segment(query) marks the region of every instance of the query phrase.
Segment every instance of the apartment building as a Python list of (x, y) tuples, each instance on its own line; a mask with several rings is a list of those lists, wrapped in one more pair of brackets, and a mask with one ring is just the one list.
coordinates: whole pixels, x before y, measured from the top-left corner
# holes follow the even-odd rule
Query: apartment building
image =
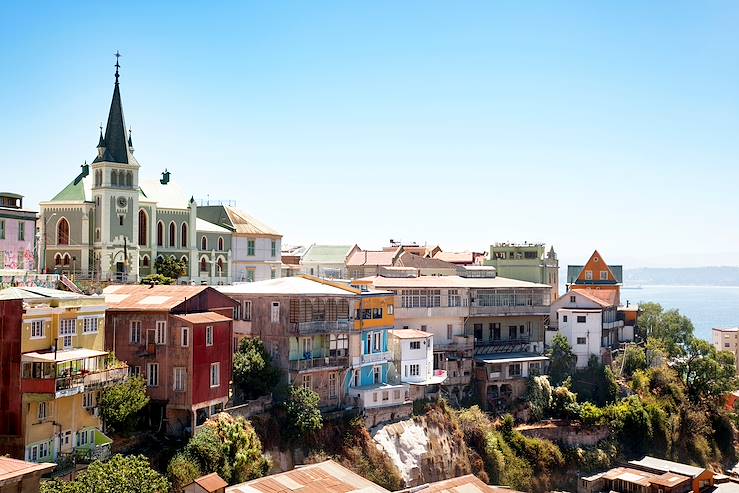
[(36, 212), (25, 210), (23, 206), (23, 195), (6, 192), (0, 192), (0, 275), (6, 270), (28, 271), (36, 269)]
[(351, 257), (353, 253), (361, 249), (356, 245), (326, 245), (312, 244), (302, 255), (300, 259), (301, 271), (304, 274), (321, 278), (336, 279), (346, 279), (348, 275), (346, 264), (347, 259)]
[(29, 288), (6, 288), (0, 292), (0, 414), (0, 453), (32, 462), (57, 462), (73, 455), (81, 459), (104, 458), (109, 455), (111, 440), (103, 434), (98, 405), (99, 391), (126, 380), (129, 369), (104, 349), (106, 305), (103, 296), (88, 296), (50, 289)]
[(233, 339), (233, 316), (238, 307), (230, 298), (207, 286), (182, 286), (112, 285), (103, 290), (108, 309), (106, 316), (106, 345), (121, 359), (128, 363), (131, 375), (144, 377), (151, 400), (151, 421), (162, 423), (162, 429), (172, 435), (190, 435), (212, 415), (222, 410), (228, 400), (232, 369)]
[(460, 399), (472, 391), (473, 356), (507, 352), (541, 352), (544, 348), (544, 330), (549, 318), (550, 288), (546, 285), (498, 277), (491, 271), (488, 277), (437, 276), (391, 277), (376, 276), (354, 281), (355, 284), (367, 284), (379, 289), (392, 291), (395, 295), (395, 307), (396, 328), (413, 329), (433, 334), (434, 346), (434, 368), (448, 371), (443, 386), (452, 398)]
[(726, 351), (732, 353), (735, 358), (735, 362), (739, 369), (739, 363), (736, 362), (739, 360), (739, 328), (736, 327), (732, 328), (712, 328), (712, 343), (716, 351)]

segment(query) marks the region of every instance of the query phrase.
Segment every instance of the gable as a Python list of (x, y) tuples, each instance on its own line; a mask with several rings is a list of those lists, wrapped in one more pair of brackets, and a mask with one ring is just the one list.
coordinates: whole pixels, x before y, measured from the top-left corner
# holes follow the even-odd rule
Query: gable
[(567, 284), (617, 284), (622, 283), (622, 265), (613, 266), (609, 266), (602, 257), (597, 250), (591, 256), (588, 261), (584, 266), (578, 265), (569, 265), (567, 273)]

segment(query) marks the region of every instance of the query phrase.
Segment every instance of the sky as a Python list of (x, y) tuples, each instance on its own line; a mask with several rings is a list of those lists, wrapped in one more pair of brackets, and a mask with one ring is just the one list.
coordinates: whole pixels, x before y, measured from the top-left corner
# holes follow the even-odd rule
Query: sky
[(1, 2), (0, 12), (0, 189), (25, 194), (27, 208), (51, 198), (79, 173), (79, 166), (95, 157), (99, 123), (105, 121), (113, 88), (114, 51), (121, 50), (121, 87), (126, 123), (131, 126), (142, 178), (155, 179), (166, 167), (186, 193), (202, 200), (235, 200), (238, 206), (283, 233), (283, 244), (338, 243), (378, 248), (394, 240), (441, 245), (444, 250), (483, 250), (498, 241), (540, 241), (555, 245), (562, 263), (583, 263), (596, 247), (608, 261), (629, 267), (660, 266), (739, 265), (739, 26), (739, 2), (627, 1), (607, 2), (381, 1), (366, 2)]

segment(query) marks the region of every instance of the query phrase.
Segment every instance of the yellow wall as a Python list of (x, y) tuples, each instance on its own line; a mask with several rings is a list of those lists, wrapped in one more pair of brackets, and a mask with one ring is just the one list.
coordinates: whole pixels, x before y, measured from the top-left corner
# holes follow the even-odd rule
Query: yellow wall
[[(59, 307), (30, 308), (24, 316), (23, 320), (21, 352), (29, 352), (49, 350), (59, 335), (60, 320), (73, 318), (77, 318), (77, 335), (73, 343), (74, 347), (98, 350), (104, 350), (105, 315), (105, 306), (96, 301), (96, 305), (85, 311), (66, 309), (76, 307), (85, 306), (85, 300), (75, 300), (73, 305), (71, 301), (64, 304), (60, 303)], [(89, 316), (99, 316), (97, 333), (83, 334), (83, 318)], [(32, 320), (45, 320), (44, 338), (31, 339), (31, 324)]]
[(39, 423), (38, 414), (39, 402), (32, 402), (24, 401), (24, 407), (26, 411), (25, 422), (26, 426), (25, 439), (26, 446), (40, 441), (51, 440), (59, 433), (70, 430), (74, 433), (83, 429), (93, 427), (101, 430), (101, 420), (90, 413), (83, 407), (83, 393), (71, 396), (47, 401), (47, 406), (51, 405), (47, 412), (47, 419)]
[(395, 323), (394, 312), (390, 315), (388, 307), (394, 305), (394, 295), (390, 294), (379, 296), (361, 296), (360, 301), (354, 306), (358, 309), (365, 309), (382, 308), (382, 319), (369, 319), (367, 320), (355, 319), (355, 330), (359, 330), (366, 329), (384, 327), (393, 327)]

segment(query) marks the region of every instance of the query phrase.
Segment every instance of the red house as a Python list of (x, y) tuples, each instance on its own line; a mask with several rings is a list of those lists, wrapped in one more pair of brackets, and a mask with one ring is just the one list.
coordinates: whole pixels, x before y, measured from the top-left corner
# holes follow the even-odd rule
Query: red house
[(162, 425), (170, 434), (191, 434), (213, 414), (221, 411), (228, 400), (232, 369), (233, 339), (233, 312), (236, 305), (230, 298), (207, 286), (170, 286), (116, 285), (105, 288), (104, 293), (108, 307), (106, 314), (106, 344), (118, 359), (128, 363), (131, 374), (145, 378), (152, 404), (150, 416), (154, 426)]

